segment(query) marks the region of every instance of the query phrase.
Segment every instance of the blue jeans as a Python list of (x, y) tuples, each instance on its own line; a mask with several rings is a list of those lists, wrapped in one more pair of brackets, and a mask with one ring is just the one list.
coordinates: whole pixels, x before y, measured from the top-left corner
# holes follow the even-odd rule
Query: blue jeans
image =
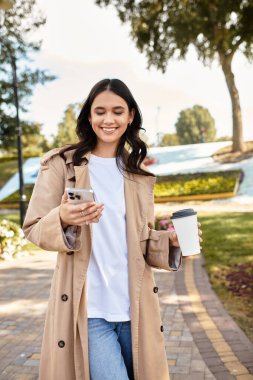
[(98, 318), (88, 318), (88, 341), (89, 363), (91, 380), (134, 380), (133, 369), (131, 333), (131, 321), (123, 322), (109, 322), (104, 319)]

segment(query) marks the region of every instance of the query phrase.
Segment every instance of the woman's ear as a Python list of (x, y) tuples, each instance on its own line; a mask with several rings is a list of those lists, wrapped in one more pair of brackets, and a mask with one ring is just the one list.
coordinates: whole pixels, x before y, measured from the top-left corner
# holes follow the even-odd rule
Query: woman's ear
[(134, 119), (135, 113), (135, 109), (132, 109), (130, 113), (129, 125), (130, 123), (131, 125)]

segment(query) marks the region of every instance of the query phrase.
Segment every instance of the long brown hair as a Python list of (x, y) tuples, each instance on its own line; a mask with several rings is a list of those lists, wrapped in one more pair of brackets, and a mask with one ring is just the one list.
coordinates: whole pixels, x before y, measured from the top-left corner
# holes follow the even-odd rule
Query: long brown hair
[[(128, 87), (119, 79), (103, 79), (93, 86), (82, 108), (77, 120), (76, 133), (80, 141), (75, 144), (69, 145), (61, 150), (60, 154), (64, 159), (64, 152), (75, 149), (73, 156), (73, 162), (75, 166), (79, 166), (85, 158), (83, 156), (87, 153), (95, 148), (97, 141), (97, 137), (93, 130), (89, 121), (91, 107), (96, 96), (105, 91), (110, 91), (124, 99), (128, 106), (129, 112), (134, 111), (134, 118), (131, 124), (127, 128), (125, 132), (121, 137), (116, 152), (116, 160), (118, 168), (128, 172), (148, 176), (153, 176), (155, 175), (144, 170), (141, 165), (147, 153), (147, 146), (143, 140), (141, 140), (139, 135), (141, 130), (145, 130), (142, 126), (142, 118), (140, 110)], [(124, 155), (126, 144), (128, 147), (128, 154)]]

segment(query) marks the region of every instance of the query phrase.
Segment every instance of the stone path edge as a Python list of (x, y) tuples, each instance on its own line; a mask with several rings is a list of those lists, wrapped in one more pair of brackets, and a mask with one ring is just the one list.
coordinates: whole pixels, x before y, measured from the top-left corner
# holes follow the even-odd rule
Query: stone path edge
[[(209, 286), (209, 290), (212, 296), (212, 300), (208, 303), (204, 298), (203, 292), (200, 294), (203, 302), (210, 316), (212, 313), (212, 306), (215, 302), (220, 315), (218, 316), (212, 316), (214, 321), (230, 346), (232, 350), (236, 355), (239, 359), (242, 364), (248, 369), (249, 373), (253, 374), (253, 345), (246, 335), (238, 325), (228, 313), (219, 298), (213, 290), (210, 284), (206, 271), (202, 269), (202, 277), (198, 276), (197, 272), (201, 273), (199, 269), (204, 267), (204, 257), (202, 256), (199, 261), (194, 261), (194, 275), (197, 286), (199, 290), (204, 280)], [(233, 331), (233, 335), (231, 334), (231, 330)]]

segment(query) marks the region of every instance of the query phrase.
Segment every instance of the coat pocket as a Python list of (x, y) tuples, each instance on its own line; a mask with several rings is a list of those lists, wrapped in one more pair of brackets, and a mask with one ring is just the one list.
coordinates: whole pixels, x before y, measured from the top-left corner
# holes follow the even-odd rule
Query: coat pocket
[(148, 242), (147, 250), (146, 261), (149, 265), (153, 267), (171, 271), (175, 271), (178, 270), (181, 264), (181, 249), (177, 247), (170, 246), (169, 234), (168, 231), (162, 231), (150, 230), (150, 236)]

